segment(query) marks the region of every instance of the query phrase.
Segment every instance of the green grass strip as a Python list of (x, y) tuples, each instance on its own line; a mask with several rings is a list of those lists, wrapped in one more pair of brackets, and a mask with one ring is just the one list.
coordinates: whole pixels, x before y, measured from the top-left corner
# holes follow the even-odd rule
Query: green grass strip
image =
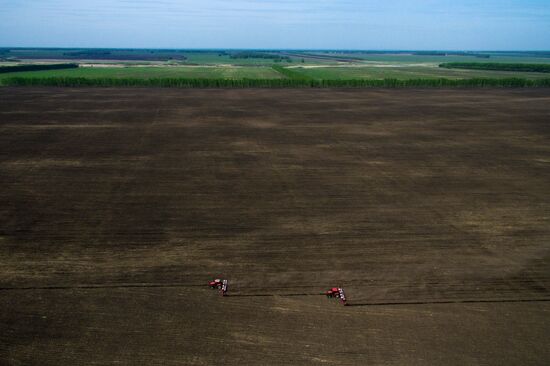
[(506, 71), (534, 72), (550, 73), (550, 64), (517, 63), (493, 63), (471, 62), (453, 62), (449, 63), (443, 63), (438, 66), (442, 68), (453, 69), (464, 69), (483, 70)]
[(292, 69), (283, 67), (279, 65), (274, 65), (273, 64), (272, 69), (286, 77), (286, 78), (294, 80), (312, 80), (314, 79), (310, 77)]
[(550, 78), (540, 79), (506, 78), (502, 79), (491, 78), (453, 79), (379, 79), (322, 80), (306, 79), (226, 79), (188, 78), (153, 78), (149, 79), (131, 78), (92, 78), (70, 77), (11, 77), (0, 80), (2, 86), (41, 86), (64, 87), (169, 87), (192, 88), (341, 88), (365, 88), (372, 87), (395, 88), (422, 87), (550, 87)]

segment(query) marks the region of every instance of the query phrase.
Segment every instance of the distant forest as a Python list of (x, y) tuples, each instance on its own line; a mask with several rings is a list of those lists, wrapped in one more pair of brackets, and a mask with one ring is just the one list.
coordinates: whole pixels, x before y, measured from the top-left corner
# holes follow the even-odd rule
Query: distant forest
[(23, 65), (9, 66), (0, 66), (0, 73), (7, 73), (29, 71), (38, 71), (49, 70), (68, 69), (77, 68), (80, 66), (75, 63), (68, 63), (64, 64), (44, 64), (46, 65), (38, 64)]
[(418, 51), (413, 53), (414, 55), (427, 56), (466, 56), (482, 58), (490, 58), (491, 56), (492, 55), (482, 53), (466, 52), (455, 52), (435, 51)]
[(251, 58), (260, 59), (270, 59), (275, 61), (275, 62), (279, 61), (283, 61), (292, 62), (290, 57), (277, 54), (249, 51), (241, 51), (243, 52), (231, 53), (229, 54), (231, 59), (247, 59)]

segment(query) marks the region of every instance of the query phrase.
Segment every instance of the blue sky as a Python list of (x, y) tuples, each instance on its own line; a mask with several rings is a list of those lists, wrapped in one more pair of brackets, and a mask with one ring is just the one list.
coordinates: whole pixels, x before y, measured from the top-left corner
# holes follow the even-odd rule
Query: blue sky
[(469, 50), (550, 50), (550, 0), (358, 0), (97, 0), (93, 1), (75, 0), (0, 0), (0, 46), (73, 47), (236, 48), (422, 49)]

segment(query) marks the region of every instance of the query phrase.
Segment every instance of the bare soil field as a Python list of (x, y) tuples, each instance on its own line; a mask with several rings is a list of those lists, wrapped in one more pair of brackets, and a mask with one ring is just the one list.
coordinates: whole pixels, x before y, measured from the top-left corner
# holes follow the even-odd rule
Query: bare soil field
[[(0, 88), (0, 365), (549, 365), (550, 358), (550, 89), (371, 90), (236, 90)], [(230, 279), (230, 296), (223, 298), (206, 287), (208, 280), (220, 276)], [(331, 286), (344, 286), (351, 305), (346, 307), (320, 294)]]

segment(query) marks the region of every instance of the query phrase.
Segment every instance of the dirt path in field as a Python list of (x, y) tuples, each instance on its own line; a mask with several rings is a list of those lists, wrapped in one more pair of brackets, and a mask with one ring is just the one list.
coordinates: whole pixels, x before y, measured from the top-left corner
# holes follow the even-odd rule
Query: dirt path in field
[(142, 67), (149, 68), (153, 67), (162, 68), (217, 68), (232, 68), (255, 67), (262, 67), (258, 65), (245, 66), (241, 65), (224, 64), (208, 65), (197, 65), (175, 64), (168, 64), (164, 63), (160, 64), (140, 64), (136, 65), (128, 64), (118, 64), (96, 63), (82, 63), (78, 65), (81, 67), (108, 68), (114, 68), (112, 67), (121, 68), (135, 68)]
[(393, 68), (414, 67), (418, 67), (437, 68), (439, 64), (437, 63), (387, 63), (368, 61), (360, 63), (347, 64), (327, 65), (299, 65), (287, 66), (284, 68), (302, 68), (306, 69), (325, 68), (359, 68), (364, 67), (373, 68), (371, 67), (380, 68)]
[[(550, 308), (550, 89), (301, 90), (237, 90), (0, 88), (0, 357), (0, 365), (87, 365), (91, 364), (160, 365), (544, 365), (549, 362)], [(220, 276), (230, 279), (230, 296), (222, 298), (206, 287), (207, 280)], [(344, 286), (352, 306), (344, 307), (321, 294), (331, 286)]]

